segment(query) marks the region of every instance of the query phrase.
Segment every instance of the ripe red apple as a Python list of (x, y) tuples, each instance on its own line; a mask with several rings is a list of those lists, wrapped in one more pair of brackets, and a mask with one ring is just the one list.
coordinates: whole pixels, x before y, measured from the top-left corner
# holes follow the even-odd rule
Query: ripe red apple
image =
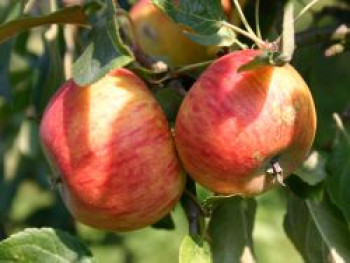
[(137, 229), (154, 223), (163, 217), (172, 209), (179, 198), (184, 188), (185, 178), (176, 155), (173, 141), (166, 118), (156, 101), (142, 80), (133, 73), (124, 69), (117, 69), (112, 71), (95, 83), (81, 88), (71, 80), (65, 83), (52, 98), (45, 111), (40, 126), (40, 136), (44, 151), (54, 171), (55, 176), (60, 176), (59, 188), (65, 203), (74, 217), (84, 223), (97, 228), (121, 231)]
[(203, 61), (214, 58), (219, 49), (217, 46), (204, 46), (192, 41), (186, 36), (184, 32), (186, 28), (176, 23), (167, 16), (162, 10), (157, 7), (149, 0), (139, 0), (132, 8), (130, 11), (130, 16), (133, 22), (135, 35), (142, 50), (147, 54), (166, 62), (169, 66), (174, 67), (182, 66)]
[(277, 160), (282, 169), (284, 178), (301, 165), (308, 153), (313, 142), (316, 126), (316, 117), (314, 104), (310, 91), (302, 78), (290, 64), (282, 67), (262, 66), (248, 71), (238, 72), (240, 67), (253, 59), (261, 51), (253, 50), (242, 50), (223, 56), (206, 69), (190, 90), (181, 105), (176, 119), (175, 140), (179, 155), (185, 168), (193, 178), (201, 184), (214, 192), (222, 194), (239, 194), (248, 196), (261, 193), (277, 183), (276, 177), (277, 173), (272, 168), (271, 163), (276, 164)]

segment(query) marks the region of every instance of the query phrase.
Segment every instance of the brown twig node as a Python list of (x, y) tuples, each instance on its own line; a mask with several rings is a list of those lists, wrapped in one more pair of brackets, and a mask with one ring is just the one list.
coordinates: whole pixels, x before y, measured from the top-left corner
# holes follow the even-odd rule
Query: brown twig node
[(50, 177), (50, 179), (51, 189), (53, 190), (57, 189), (57, 187), (63, 183), (62, 179), (61, 177), (57, 175), (54, 175)]

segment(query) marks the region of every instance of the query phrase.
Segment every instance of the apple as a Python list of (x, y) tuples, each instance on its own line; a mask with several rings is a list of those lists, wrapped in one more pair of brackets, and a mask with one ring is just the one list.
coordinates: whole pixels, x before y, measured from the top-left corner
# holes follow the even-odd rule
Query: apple
[[(233, 2), (231, 1), (233, 0), (221, 0), (221, 4), (224, 12), (229, 22), (230, 22), (235, 25), (239, 25), (240, 23), (240, 18), (238, 12), (237, 12)], [(238, 0), (238, 2), (242, 10), (243, 10), (247, 2), (247, 0)]]
[(214, 58), (219, 50), (219, 47), (213, 46), (203, 46), (189, 39), (184, 32), (187, 30), (184, 26), (179, 25), (172, 20), (160, 9), (149, 0), (140, 0), (130, 9), (130, 16), (133, 23), (135, 37), (142, 51), (149, 55), (165, 62), (171, 67), (178, 67), (201, 62)]
[(253, 196), (265, 191), (278, 183), (279, 179), (284, 179), (300, 166), (307, 156), (314, 139), (316, 127), (316, 117), (315, 108), (312, 96), (305, 82), (295, 69), (289, 63), (281, 67), (267, 66), (261, 66), (254, 69), (243, 71), (237, 71), (240, 67), (250, 61), (262, 51), (256, 50), (241, 50), (226, 55), (220, 58), (205, 70), (191, 88), (181, 104), (176, 120), (175, 131), (175, 141), (179, 156), (186, 171), (199, 183), (213, 192), (221, 194), (237, 194), (245, 196)]
[(177, 157), (173, 140), (166, 118), (157, 102), (142, 80), (129, 70), (123, 69), (115, 69), (93, 84), (81, 88), (72, 80), (67, 81), (56, 93), (50, 101), (43, 115), (40, 125), (40, 137), (45, 154), (53, 169), (55, 178), (64, 201), (73, 216), (78, 220), (88, 225), (102, 229), (118, 231), (126, 231), (141, 228), (154, 223), (169, 213), (179, 199), (183, 191), (185, 183), (185, 176), (182, 170)]

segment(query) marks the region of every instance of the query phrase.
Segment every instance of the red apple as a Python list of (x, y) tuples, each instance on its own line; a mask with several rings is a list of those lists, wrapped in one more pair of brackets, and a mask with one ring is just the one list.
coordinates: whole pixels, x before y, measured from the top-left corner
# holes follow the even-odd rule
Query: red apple
[(203, 61), (214, 58), (219, 49), (217, 46), (203, 46), (189, 39), (184, 32), (186, 28), (176, 23), (167, 16), (162, 10), (157, 7), (149, 0), (139, 0), (132, 8), (130, 11), (130, 15), (134, 25), (134, 32), (141, 49), (147, 54), (166, 62), (169, 66), (174, 67), (182, 66)]
[(277, 173), (272, 168), (271, 163), (278, 161), (283, 171), (284, 178), (300, 166), (307, 156), (314, 139), (316, 126), (315, 106), (310, 92), (303, 79), (291, 65), (286, 65), (282, 67), (262, 66), (248, 71), (238, 72), (240, 67), (253, 59), (261, 51), (253, 50), (243, 50), (226, 55), (219, 59), (206, 69), (190, 90), (183, 101), (176, 119), (175, 140), (179, 155), (185, 168), (194, 179), (207, 188), (214, 192), (222, 194), (239, 194), (249, 196), (261, 193), (277, 183), (276, 177)]
[(173, 141), (166, 118), (156, 101), (142, 80), (133, 73), (124, 69), (117, 69), (112, 71), (94, 84), (83, 87), (79, 87), (74, 81), (70, 80), (63, 85), (52, 98), (45, 111), (40, 126), (40, 136), (44, 151), (54, 171), (55, 176), (60, 178), (59, 188), (65, 203), (74, 217), (84, 223), (97, 228), (121, 231), (137, 229), (154, 223), (166, 215), (174, 206), (178, 200), (184, 188), (185, 178), (176, 155)]

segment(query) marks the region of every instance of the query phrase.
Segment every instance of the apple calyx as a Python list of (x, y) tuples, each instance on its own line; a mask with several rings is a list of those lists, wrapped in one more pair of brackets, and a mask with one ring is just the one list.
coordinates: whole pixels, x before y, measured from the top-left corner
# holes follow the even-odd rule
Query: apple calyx
[(269, 163), (270, 165), (271, 166), (266, 169), (266, 174), (274, 176), (275, 179), (280, 185), (285, 186), (286, 186), (284, 183), (283, 173), (283, 169), (280, 164), (279, 161), (279, 156), (276, 156), (272, 158)]
[(255, 69), (261, 66), (276, 66), (281, 67), (289, 63), (291, 59), (287, 56), (282, 53), (277, 49), (273, 47), (278, 43), (276, 42), (272, 42), (270, 46), (271, 48), (266, 49), (262, 50), (261, 54), (256, 55), (252, 60), (245, 64), (239, 67), (238, 72), (241, 72)]

